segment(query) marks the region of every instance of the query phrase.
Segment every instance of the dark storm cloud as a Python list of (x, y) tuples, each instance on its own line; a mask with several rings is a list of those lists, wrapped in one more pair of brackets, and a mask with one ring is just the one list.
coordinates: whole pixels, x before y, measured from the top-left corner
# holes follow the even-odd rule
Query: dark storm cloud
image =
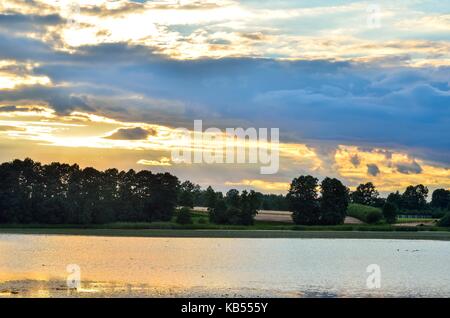
[(361, 161), (358, 155), (356, 154), (352, 156), (351, 156), (350, 160), (354, 167), (358, 167), (359, 166)]
[(397, 171), (403, 174), (420, 174), (422, 171), (422, 167), (415, 161), (414, 161), (410, 163), (404, 163), (398, 164), (396, 165), (397, 169)]
[(36, 107), (20, 107), (13, 105), (8, 105), (6, 106), (0, 106), (0, 112), (9, 112), (26, 111), (41, 112), (43, 111), (42, 108)]
[(60, 24), (65, 21), (57, 14), (43, 15), (27, 15), (15, 13), (9, 14), (0, 14), (0, 26), (9, 28), (13, 27), (15, 28), (21, 25), (37, 26), (44, 25), (55, 25)]
[(119, 129), (115, 132), (109, 136), (104, 138), (118, 140), (144, 140), (148, 138), (150, 136), (155, 134), (155, 131), (151, 130), (147, 130), (140, 127), (137, 127), (133, 128), (123, 128)]
[(68, 113), (72, 110), (86, 110), (95, 111), (86, 101), (85, 98), (73, 95), (68, 88), (41, 86), (37, 85), (35, 86), (24, 86), (14, 90), (6, 90), (4, 91), (0, 90), (0, 101), (34, 100), (47, 102), (54, 110), (62, 114)]
[(42, 15), (26, 15), (18, 13), (7, 13), (5, 14), (0, 14), (0, 32), (4, 32), (10, 35), (12, 34), (29, 33), (38, 33), (45, 34), (47, 27), (59, 25), (66, 22), (58, 14)]
[[(167, 59), (151, 48), (120, 43), (81, 47), (74, 53), (56, 52), (47, 45), (35, 40), (0, 35), (2, 46), (0, 56), (40, 62), (34, 73), (50, 77), (53, 83), (70, 83), (74, 85), (49, 88), (22, 88), (15, 93), (1, 92), (0, 100), (14, 100), (26, 97), (47, 100), (60, 112), (77, 108), (101, 110), (109, 104), (92, 106), (84, 96), (110, 96), (115, 94), (124, 98), (123, 116), (131, 120), (141, 120), (144, 112), (135, 111), (143, 106), (131, 98), (127, 103), (125, 96), (141, 96), (148, 99), (150, 110), (155, 100), (167, 100), (167, 112), (174, 105), (183, 104), (183, 111), (175, 113), (168, 121), (189, 127), (194, 119), (203, 119), (205, 125), (214, 125), (222, 128), (234, 123), (246, 123), (250, 126), (263, 127), (279, 127), (282, 135), (299, 140), (316, 140), (359, 145), (376, 145), (434, 150), (424, 152), (449, 163), (450, 138), (441, 138), (450, 135), (450, 93), (448, 78), (450, 67), (425, 68), (385, 67), (377, 65), (319, 60), (281, 61), (270, 59), (243, 58), (205, 59), (179, 61)], [(143, 117), (148, 120), (158, 120), (156, 112)]]
[(7, 105), (9, 106), (1, 106), (0, 108), (0, 112), (12, 112), (20, 110), (20, 108), (16, 106), (12, 105)]
[(377, 176), (380, 172), (380, 171), (377, 165), (375, 164), (367, 164), (367, 173), (372, 176)]

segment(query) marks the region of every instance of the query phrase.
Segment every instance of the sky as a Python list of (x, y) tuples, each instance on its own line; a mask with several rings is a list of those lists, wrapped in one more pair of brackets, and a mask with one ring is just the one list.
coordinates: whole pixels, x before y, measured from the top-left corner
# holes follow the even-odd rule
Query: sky
[[(337, 177), (353, 190), (359, 183), (371, 181), (384, 193), (403, 189), (410, 184), (426, 184), (430, 189), (450, 187), (450, 2), (433, 0), (359, 1), (179, 0), (153, 1), (100, 0), (1, 0), (0, 8), (0, 162), (29, 157), (44, 163), (56, 161), (79, 164), (83, 167), (168, 171), (181, 178), (221, 190), (232, 188), (251, 189), (267, 193), (285, 193), (292, 179), (302, 174)], [(192, 149), (183, 143), (177, 128), (193, 129), (194, 120), (202, 120), (204, 128), (278, 128), (280, 133), (280, 169), (276, 174), (262, 175), (258, 164), (176, 163), (171, 156), (173, 149)]]

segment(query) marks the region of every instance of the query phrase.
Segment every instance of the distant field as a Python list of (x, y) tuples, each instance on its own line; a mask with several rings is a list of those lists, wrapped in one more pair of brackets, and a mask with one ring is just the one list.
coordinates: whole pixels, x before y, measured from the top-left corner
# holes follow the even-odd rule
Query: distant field
[(431, 223), (436, 222), (440, 219), (430, 218), (399, 218), (397, 221), (397, 223)]
[[(278, 222), (282, 223), (293, 224), (292, 216), (292, 212), (286, 211), (261, 210), (260, 210), (256, 216), (254, 220), (259, 221)], [(345, 219), (345, 224), (360, 224), (364, 222), (350, 216)], [(200, 213), (198, 215), (207, 214), (207, 208), (201, 207), (194, 207), (194, 213)]]
[[(291, 212), (281, 211), (260, 211), (253, 226), (232, 225), (219, 225), (210, 223), (206, 209), (195, 208), (192, 214), (192, 224), (182, 225), (175, 223), (175, 216), (171, 222), (120, 222), (105, 224), (64, 224), (60, 225), (38, 224), (0, 224), (0, 233), (37, 234), (97, 235), (116, 236), (154, 236), (177, 237), (181, 236), (198, 237), (274, 237), (300, 237), (373, 238), (446, 239), (450, 234), (450, 228), (438, 228), (433, 219), (418, 219), (426, 226), (416, 226), (417, 219), (400, 219), (398, 224), (392, 225), (380, 223), (371, 225), (365, 224), (353, 217), (346, 217), (346, 224), (330, 226), (306, 226), (292, 224)], [(370, 211), (370, 209), (360, 209), (358, 211)]]

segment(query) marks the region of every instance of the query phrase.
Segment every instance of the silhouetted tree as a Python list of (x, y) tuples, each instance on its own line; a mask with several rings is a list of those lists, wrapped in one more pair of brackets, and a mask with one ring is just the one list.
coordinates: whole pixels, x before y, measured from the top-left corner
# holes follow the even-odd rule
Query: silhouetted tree
[(191, 224), (193, 223), (192, 220), (190, 209), (186, 207), (183, 207), (179, 210), (181, 211), (178, 211), (176, 219), (176, 223), (181, 224)]
[(342, 224), (346, 216), (349, 199), (349, 189), (342, 184), (339, 180), (334, 178), (332, 179), (327, 177), (322, 181), (321, 186), (321, 192), (322, 196), (320, 202), (320, 210), (321, 214), (320, 223), (328, 225)]
[(286, 197), (287, 196), (282, 195), (268, 194), (261, 194), (261, 199), (260, 197), (261, 205), (261, 209), (264, 210), (289, 211), (289, 203)]
[(208, 207), (210, 209), (214, 209), (216, 206), (217, 200), (218, 198), (216, 193), (211, 186), (208, 186), (208, 187), (206, 190), (204, 195), (205, 199), (206, 207)]
[(391, 224), (395, 223), (397, 219), (398, 209), (397, 205), (393, 204), (395, 203), (386, 202), (386, 203), (383, 208), (383, 215), (386, 221), (386, 222)]
[(252, 225), (256, 214), (261, 203), (258, 194), (253, 190), (249, 192), (245, 190), (240, 195), (238, 190), (232, 189), (226, 195), (224, 200), (221, 195), (215, 196), (215, 204), (214, 208), (209, 208), (210, 220), (212, 223), (221, 224), (246, 225)]
[(424, 185), (420, 184), (415, 186), (408, 186), (405, 191), (402, 195), (401, 207), (405, 209), (414, 210), (420, 210), (426, 208), (427, 203), (426, 200), (428, 193), (428, 189)]
[(214, 203), (214, 207), (212, 207), (208, 208), (209, 212), (210, 223), (211, 222), (217, 224), (227, 224), (229, 221), (227, 210), (228, 209), (226, 203), (224, 199), (216, 199)]
[(227, 192), (225, 197), (227, 205), (231, 207), (235, 207), (236, 208), (240, 207), (240, 198), (239, 191), (235, 189), (232, 189)]
[(240, 203), (241, 213), (239, 216), (239, 224), (244, 225), (254, 225), (254, 219), (257, 213), (258, 213), (258, 209), (260, 205), (260, 196), (256, 192), (252, 190), (248, 193), (245, 189), (240, 196)]
[(9, 223), (84, 224), (95, 223), (99, 224), (116, 221), (137, 221), (170, 220), (176, 205), (177, 199), (176, 195), (179, 183), (177, 178), (169, 174), (153, 174), (148, 171), (142, 171), (137, 174), (132, 170), (125, 172), (119, 172), (115, 169), (110, 169), (103, 172), (88, 167), (82, 170), (76, 165), (71, 166), (66, 164), (54, 163), (47, 165), (42, 165), (29, 159), (14, 161), (0, 165), (0, 223)]
[(390, 193), (387, 198), (386, 201), (387, 202), (394, 204), (399, 208), (401, 208), (403, 204), (402, 203), (402, 196), (399, 192), (399, 191), (394, 192), (396, 193)]
[(436, 208), (445, 209), (449, 209), (450, 207), (450, 192), (449, 190), (441, 189), (437, 189), (432, 193), (432, 198), (431, 205)]
[(178, 198), (178, 205), (193, 208), (194, 206), (194, 200), (200, 189), (200, 185), (196, 185), (189, 181), (184, 181), (186, 182), (181, 183)]
[(379, 194), (372, 182), (369, 182), (364, 184), (360, 184), (356, 189), (356, 191), (352, 192), (351, 197), (353, 203), (355, 203), (373, 206), (376, 204), (378, 197)]
[(293, 214), (293, 221), (297, 224), (314, 225), (319, 224), (320, 218), (320, 208), (318, 198), (318, 179), (309, 175), (307, 176), (301, 176), (293, 180), (291, 184), (287, 199), (289, 203), (289, 207)]

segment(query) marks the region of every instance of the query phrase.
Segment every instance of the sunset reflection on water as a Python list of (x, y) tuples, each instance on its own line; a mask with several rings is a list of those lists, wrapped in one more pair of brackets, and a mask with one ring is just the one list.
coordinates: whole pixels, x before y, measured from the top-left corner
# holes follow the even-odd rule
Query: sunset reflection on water
[[(364, 296), (450, 296), (450, 279), (446, 266), (450, 261), (449, 242), (392, 240), (310, 239), (235, 239), (213, 238), (145, 238), (27, 235), (0, 235), (0, 297), (27, 297), (74, 296), (78, 297), (129, 296), (133, 297), (186, 296), (249, 296), (328, 297)], [(379, 264), (382, 270), (382, 289), (369, 291), (366, 286), (366, 267), (370, 264)], [(77, 264), (81, 270), (81, 289), (74, 290), (67, 287), (66, 281), (70, 274), (66, 270), (68, 264)]]

